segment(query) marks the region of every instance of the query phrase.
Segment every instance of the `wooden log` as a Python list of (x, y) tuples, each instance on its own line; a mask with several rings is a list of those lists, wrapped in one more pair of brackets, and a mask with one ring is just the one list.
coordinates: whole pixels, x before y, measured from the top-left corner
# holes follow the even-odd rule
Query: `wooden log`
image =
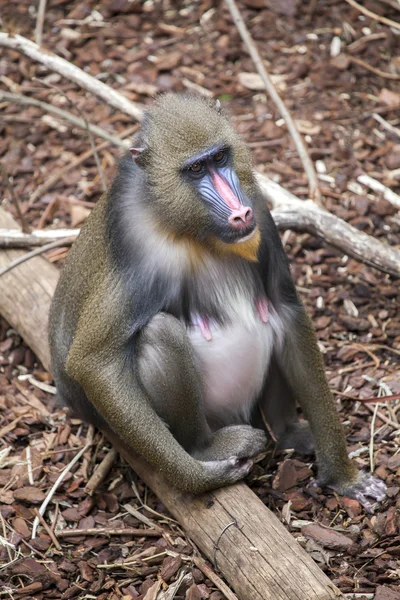
[[(181, 524), (189, 536), (208, 558), (215, 564), (238, 595), (239, 600), (330, 600), (343, 596), (284, 527), (278, 519), (244, 483), (239, 484), (196, 497), (176, 491), (143, 461), (125, 450), (117, 439), (110, 440), (147, 485), (156, 493), (170, 512)], [(50, 303), (58, 278), (58, 269), (42, 257), (36, 257), (5, 274), (0, 281), (0, 312), (28, 343), (46, 368), (50, 370), (50, 359), (47, 341), (47, 325)], [(4, 266), (22, 254), (22, 250), (1, 250), (0, 255), (0, 268)], [(0, 208), (0, 228), (15, 228), (17, 224), (10, 215)]]

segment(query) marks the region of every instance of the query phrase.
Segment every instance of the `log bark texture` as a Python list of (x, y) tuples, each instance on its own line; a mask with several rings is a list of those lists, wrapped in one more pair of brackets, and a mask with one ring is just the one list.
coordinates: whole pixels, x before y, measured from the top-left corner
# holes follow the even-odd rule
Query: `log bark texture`
[[(182, 493), (174, 489), (143, 461), (125, 450), (117, 438), (112, 438), (112, 442), (132, 467), (158, 496), (171, 513), (185, 529), (187, 534), (222, 573), (237, 594), (240, 600), (330, 600), (344, 597), (284, 527), (278, 519), (244, 483), (239, 484), (197, 497)], [(0, 312), (28, 343), (46, 368), (50, 370), (50, 359), (47, 341), (47, 325), (50, 303), (58, 278), (58, 269), (42, 257), (36, 257), (5, 274), (0, 281)], [(1, 250), (0, 255), (0, 268), (24, 253), (20, 250)], [(10, 215), (0, 208), (0, 228), (16, 228), (17, 224)]]

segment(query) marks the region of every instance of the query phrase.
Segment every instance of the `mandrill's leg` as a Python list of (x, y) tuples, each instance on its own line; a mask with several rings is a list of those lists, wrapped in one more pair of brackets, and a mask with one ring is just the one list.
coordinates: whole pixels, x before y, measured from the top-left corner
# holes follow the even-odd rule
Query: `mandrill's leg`
[(139, 337), (136, 357), (139, 380), (157, 413), (167, 425), (178, 442), (193, 456), (200, 460), (211, 461), (227, 459), (234, 456), (243, 459), (251, 458), (265, 448), (266, 438), (264, 433), (247, 425), (229, 426), (212, 433), (207, 421), (202, 401), (203, 387), (200, 375), (194, 361), (192, 349), (184, 325), (174, 317), (165, 313), (160, 313), (143, 329)]
[(310, 454), (314, 452), (314, 443), (312, 434), (309, 425), (307, 421), (298, 421), (297, 416), (296, 403), (296, 399), (283, 374), (276, 360), (273, 357), (269, 370), (265, 385), (259, 403), (255, 410), (253, 422), (255, 426), (262, 426), (262, 417), (260, 413), (262, 411), (264, 417), (277, 439), (279, 448), (287, 449), (292, 448), (302, 454)]

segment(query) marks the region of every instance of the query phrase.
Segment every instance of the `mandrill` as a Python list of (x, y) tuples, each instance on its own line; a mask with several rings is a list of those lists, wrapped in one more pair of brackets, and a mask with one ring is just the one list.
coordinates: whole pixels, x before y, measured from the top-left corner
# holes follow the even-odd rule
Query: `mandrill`
[[(297, 294), (278, 232), (255, 180), (249, 152), (216, 102), (192, 96), (171, 93), (160, 96), (145, 116), (135, 147), (122, 159), (115, 180), (94, 209), (68, 256), (53, 300), (50, 319), (50, 340), (54, 375), (60, 398), (82, 418), (117, 435), (128, 449), (139, 454), (176, 487), (191, 492), (201, 492), (235, 482), (250, 473), (252, 458), (265, 448), (267, 438), (263, 426), (262, 411), (282, 448), (293, 448), (306, 453), (315, 449), (321, 483), (362, 502), (369, 510), (372, 506), (367, 496), (381, 501), (385, 496), (385, 485), (370, 475), (360, 473), (347, 456), (345, 440), (324, 373), (324, 368), (312, 325)], [(296, 422), (296, 401), (308, 421)]]

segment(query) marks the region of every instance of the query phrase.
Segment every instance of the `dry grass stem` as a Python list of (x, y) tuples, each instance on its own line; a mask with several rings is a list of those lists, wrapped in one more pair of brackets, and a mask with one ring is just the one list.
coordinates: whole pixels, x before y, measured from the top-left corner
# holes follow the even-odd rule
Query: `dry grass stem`
[(286, 106), (280, 97), (266, 69), (255, 44), (244, 22), (235, 0), (224, 0), (231, 14), (233, 20), (245, 44), (268, 93), (279, 111), (286, 124), (288, 130), (293, 140), (307, 176), (309, 183), (311, 198), (319, 204), (321, 203), (321, 197), (317, 175), (313, 163), (310, 158), (308, 151)]
[(348, 4), (360, 11), (364, 15), (374, 20), (382, 23), (390, 27), (400, 30), (400, 23), (394, 21), (385, 17), (379, 15), (369, 10), (354, 0), (345, 0)]

